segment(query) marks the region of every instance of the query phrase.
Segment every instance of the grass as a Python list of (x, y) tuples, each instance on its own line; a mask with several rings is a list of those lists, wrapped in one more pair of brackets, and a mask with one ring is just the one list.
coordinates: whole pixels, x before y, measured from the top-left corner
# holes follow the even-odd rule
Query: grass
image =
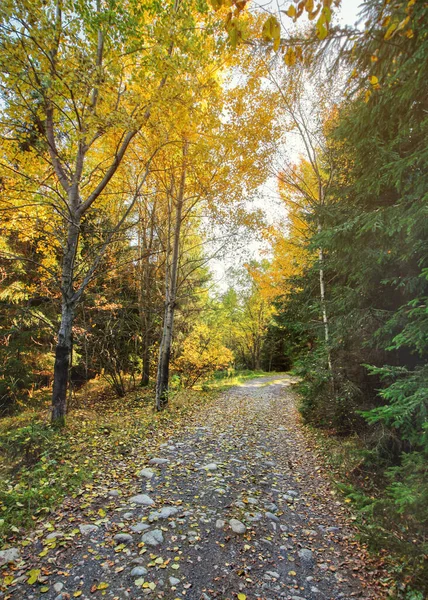
[[(222, 391), (259, 377), (277, 375), (260, 371), (231, 371), (217, 374), (197, 390), (178, 390), (172, 394), (168, 408), (161, 413), (153, 412), (153, 390), (149, 388), (138, 389), (119, 399), (101, 379), (92, 380), (73, 397), (64, 431), (50, 427), (49, 418), (50, 395), (46, 390), (28, 407), (18, 414), (0, 419), (0, 544), (23, 536), (32, 527), (36, 527), (48, 519), (48, 515), (68, 496), (96, 496), (97, 485), (101, 489), (127, 486), (132, 479), (132, 469), (137, 470), (144, 457), (152, 452), (184, 422), (188, 422), (201, 406)], [(116, 467), (125, 462), (129, 469)]]
[(75, 399), (67, 417), (67, 424), (65, 430), (56, 430), (49, 425), (49, 409), (45, 404), (0, 420), (0, 543), (11, 542), (25, 535), (29, 528), (38, 526), (47, 520), (50, 513), (61, 503), (65, 496), (85, 498), (88, 502), (96, 499), (97, 493), (105, 493), (107, 489), (118, 488), (122, 489), (132, 485), (133, 475), (141, 465), (145, 457), (155, 452), (159, 445), (184, 423), (188, 423), (202, 405), (209, 401), (213, 393), (190, 390), (179, 391), (172, 396), (168, 408), (161, 413), (153, 412), (153, 391), (149, 389), (139, 389), (119, 400), (99, 379), (90, 382)]
[(224, 391), (231, 387), (243, 385), (247, 381), (261, 377), (283, 375), (275, 372), (255, 371), (245, 370), (239, 371), (231, 370), (229, 371), (222, 371), (217, 373), (210, 379), (203, 383), (202, 382), (201, 388), (205, 390), (211, 390)]

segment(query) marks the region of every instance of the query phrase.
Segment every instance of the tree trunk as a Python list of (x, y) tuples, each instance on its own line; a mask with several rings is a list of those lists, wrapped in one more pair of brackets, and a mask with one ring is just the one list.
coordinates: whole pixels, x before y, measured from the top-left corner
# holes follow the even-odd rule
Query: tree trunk
[(156, 410), (160, 411), (168, 404), (169, 369), (173, 329), (174, 315), (176, 304), (178, 269), (180, 254), (180, 236), (182, 220), (182, 215), (186, 174), (186, 167), (187, 143), (185, 143), (183, 149), (183, 163), (178, 194), (176, 205), (176, 215), (173, 236), (173, 248), (169, 281), (166, 287), (166, 292), (165, 313), (162, 337), (160, 346), (156, 390)]
[(61, 286), (63, 299), (62, 302), (61, 319), (55, 356), (51, 422), (58, 426), (64, 426), (67, 409), (67, 392), (69, 373), (72, 345), (72, 328), (73, 324), (75, 303), (73, 297), (73, 278), (75, 258), (78, 244), (80, 228), (78, 222), (70, 222), (68, 228), (67, 242), (63, 260), (62, 271)]
[(166, 307), (163, 332), (159, 355), (156, 390), (156, 410), (160, 411), (167, 405), (168, 401), (169, 371), (174, 316), (174, 304), (169, 301)]
[(53, 392), (52, 399), (52, 415), (51, 417), (52, 423), (61, 427), (65, 425), (65, 418), (67, 406), (67, 391), (72, 345), (72, 327), (74, 315), (72, 306), (63, 301), (61, 317), (61, 321), (55, 355)]
[[(141, 386), (145, 387), (148, 386), (150, 378), (150, 361), (151, 357), (150, 346), (150, 334), (147, 328), (144, 333), (143, 343), (142, 364), (142, 371)], [(148, 327), (148, 324), (145, 325)]]
[[(318, 252), (319, 256), (319, 274), (320, 292), (321, 306), (322, 316), (324, 327), (324, 336), (326, 345), (328, 366), (329, 370), (332, 371), (332, 367), (330, 347), (329, 325), (326, 307), (325, 294), (324, 271), (324, 257), (322, 248), (320, 247)], [(320, 232), (320, 226), (318, 230)]]

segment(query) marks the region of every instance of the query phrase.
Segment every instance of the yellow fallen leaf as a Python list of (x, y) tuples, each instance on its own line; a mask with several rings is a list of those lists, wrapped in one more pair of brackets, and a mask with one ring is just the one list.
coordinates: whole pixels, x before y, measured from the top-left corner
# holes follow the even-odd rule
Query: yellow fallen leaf
[(28, 575), (27, 583), (30, 585), (34, 584), (37, 580), (39, 576), (41, 571), (38, 569), (32, 569), (34, 570), (30, 570), (27, 575)]
[(97, 590), (103, 590), (108, 588), (109, 586), (109, 584), (104, 582), (100, 582), (97, 586)]
[(246, 598), (247, 598), (245, 594), (241, 593), (240, 592), (237, 596), (238, 600), (246, 600)]

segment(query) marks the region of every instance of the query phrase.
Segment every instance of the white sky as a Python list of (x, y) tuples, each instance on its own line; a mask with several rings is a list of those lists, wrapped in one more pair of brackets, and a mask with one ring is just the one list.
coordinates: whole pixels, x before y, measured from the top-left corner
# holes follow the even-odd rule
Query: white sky
[[(260, 260), (266, 253), (267, 245), (253, 236), (246, 243), (244, 253), (241, 248), (232, 249), (227, 254), (227, 259), (223, 260), (212, 260), (210, 263), (210, 270), (212, 271), (216, 285), (215, 287), (221, 291), (225, 291), (228, 286), (227, 270), (232, 267), (238, 267), (244, 263), (252, 259)], [(278, 224), (285, 219), (286, 213), (283, 204), (280, 199), (277, 190), (275, 178), (270, 178), (262, 187), (260, 191), (260, 198), (252, 202), (251, 206), (262, 209), (266, 220), (270, 224)], [(341, 25), (354, 25), (358, 19), (358, 13), (361, 0), (341, 0), (340, 10), (336, 12), (336, 18)], [(288, 6), (288, 2), (283, 3)]]

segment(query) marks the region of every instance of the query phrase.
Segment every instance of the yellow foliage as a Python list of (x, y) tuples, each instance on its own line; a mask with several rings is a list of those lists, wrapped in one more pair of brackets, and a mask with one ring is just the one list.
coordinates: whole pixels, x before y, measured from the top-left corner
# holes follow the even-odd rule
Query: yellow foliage
[(233, 362), (234, 358), (232, 351), (225, 347), (222, 343), (221, 334), (204, 324), (199, 324), (194, 327), (192, 331), (183, 343), (181, 355), (174, 362), (173, 366), (181, 375), (183, 383), (187, 387), (192, 387), (198, 380), (211, 374), (215, 371), (227, 368)]

